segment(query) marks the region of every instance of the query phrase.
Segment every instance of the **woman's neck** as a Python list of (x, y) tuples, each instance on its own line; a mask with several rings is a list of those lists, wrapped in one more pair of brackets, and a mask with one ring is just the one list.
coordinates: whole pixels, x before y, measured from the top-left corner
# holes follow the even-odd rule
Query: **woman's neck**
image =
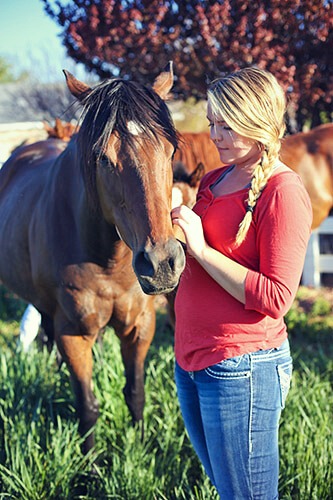
[(247, 158), (242, 158), (234, 162), (235, 168), (238, 172), (242, 171), (245, 175), (245, 173), (251, 176), (252, 176), (254, 170), (260, 161), (262, 156), (262, 155), (261, 151), (258, 151), (258, 153), (250, 155), (252, 156)]

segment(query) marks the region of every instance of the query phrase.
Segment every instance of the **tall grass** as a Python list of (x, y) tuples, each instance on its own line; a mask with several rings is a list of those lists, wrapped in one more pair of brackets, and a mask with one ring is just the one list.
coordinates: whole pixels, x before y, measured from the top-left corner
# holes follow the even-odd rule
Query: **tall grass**
[[(68, 371), (63, 364), (59, 370), (54, 352), (50, 355), (35, 344), (27, 354), (17, 350), (15, 336), (7, 331), (0, 344), (0, 498), (27, 500), (80, 499), (165, 500), (217, 500), (218, 496), (204, 474), (185, 433), (179, 410), (173, 378), (174, 359), (171, 333), (163, 327), (164, 310), (159, 313), (158, 329), (146, 361), (146, 402), (144, 416), (144, 440), (140, 439), (142, 428), (130, 426), (130, 417), (121, 392), (125, 382), (118, 340), (110, 329), (106, 331), (104, 342), (94, 348), (94, 391), (100, 403), (100, 416), (96, 429), (96, 448), (89, 456), (82, 456), (80, 449), (81, 439), (78, 434)], [(326, 313), (318, 316), (318, 310), (307, 314), (307, 324), (298, 302), (289, 315), (291, 342), (295, 363), (293, 381), (281, 422), (280, 442), (281, 458), (280, 485), (280, 499), (310, 499), (327, 500), (333, 498), (332, 394), (333, 352), (333, 333)], [(315, 315), (323, 323), (321, 331), (314, 334), (308, 323)], [(11, 332), (17, 332), (17, 324), (11, 323)], [(6, 327), (0, 324), (0, 330)]]

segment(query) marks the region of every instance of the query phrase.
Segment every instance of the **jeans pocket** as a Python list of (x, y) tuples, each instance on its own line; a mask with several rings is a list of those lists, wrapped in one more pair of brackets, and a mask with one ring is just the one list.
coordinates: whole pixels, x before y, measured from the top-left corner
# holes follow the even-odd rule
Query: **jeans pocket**
[(280, 394), (281, 408), (283, 409), (285, 406), (286, 398), (288, 394), (290, 387), (292, 372), (293, 367), (291, 359), (290, 361), (280, 364), (277, 365), (277, 370), (280, 388)]
[(243, 355), (227, 359), (215, 364), (208, 367), (204, 370), (206, 374), (213, 378), (220, 379), (231, 379), (248, 378), (251, 374), (248, 361), (244, 355)]

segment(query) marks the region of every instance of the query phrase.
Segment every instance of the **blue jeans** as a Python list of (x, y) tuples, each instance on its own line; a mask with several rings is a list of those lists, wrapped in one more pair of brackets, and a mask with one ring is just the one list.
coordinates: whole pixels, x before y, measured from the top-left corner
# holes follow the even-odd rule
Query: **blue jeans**
[(223, 500), (272, 500), (278, 498), (279, 455), (278, 446), (278, 431), (280, 415), (289, 389), (292, 371), (292, 362), (288, 339), (279, 348), (256, 352), (228, 359), (200, 371), (190, 372), (185, 371), (176, 363), (175, 376), (179, 401), (186, 428), (193, 446), (209, 477)]

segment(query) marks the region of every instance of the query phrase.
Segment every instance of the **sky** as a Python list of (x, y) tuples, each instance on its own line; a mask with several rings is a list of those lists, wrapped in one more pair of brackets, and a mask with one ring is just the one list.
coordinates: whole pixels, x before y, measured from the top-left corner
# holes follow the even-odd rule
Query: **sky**
[(36, 71), (40, 71), (42, 80), (47, 80), (51, 73), (50, 68), (52, 66), (52, 73), (59, 74), (62, 79), (62, 68), (68, 69), (73, 72), (73, 63), (71, 60), (68, 68), (68, 59), (66, 59), (65, 50), (58, 35), (61, 33), (61, 27), (44, 12), (43, 3), (39, 0), (0, 0), (0, 56), (6, 59), (12, 65), (12, 69), (15, 75), (26, 69)]

